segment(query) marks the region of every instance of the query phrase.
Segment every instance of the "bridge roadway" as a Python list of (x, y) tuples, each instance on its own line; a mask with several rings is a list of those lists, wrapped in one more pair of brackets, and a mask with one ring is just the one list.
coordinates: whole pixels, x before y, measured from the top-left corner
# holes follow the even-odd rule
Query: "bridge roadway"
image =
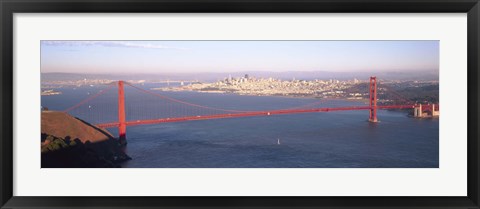
[[(337, 107), (325, 108), (303, 109), (286, 109), (266, 111), (258, 111), (235, 113), (220, 114), (210, 115), (206, 115), (190, 116), (174, 118), (165, 118), (145, 120), (141, 120), (127, 121), (126, 124), (128, 126), (165, 123), (186, 121), (203, 120), (215, 119), (244, 117), (263, 116), (304, 113), (321, 112), (341, 111), (356, 110), (369, 110), (372, 108), (369, 106), (355, 106), (351, 107)], [(378, 105), (376, 109), (413, 109), (416, 105), (386, 105), (382, 106)], [(107, 128), (118, 127), (120, 124), (117, 122), (108, 123), (96, 124), (96, 126), (103, 128)]]

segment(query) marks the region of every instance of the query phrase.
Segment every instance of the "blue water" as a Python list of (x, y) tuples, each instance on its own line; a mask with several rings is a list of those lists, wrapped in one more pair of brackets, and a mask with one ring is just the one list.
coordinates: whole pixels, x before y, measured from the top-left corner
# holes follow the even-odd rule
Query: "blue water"
[[(439, 119), (419, 119), (408, 117), (405, 112), (379, 110), (378, 115), (379, 123), (367, 123), (368, 111), (351, 111), (279, 115), (264, 117), (253, 117), (181, 122), (150, 125), (132, 126), (127, 128), (127, 136), (128, 144), (125, 152), (133, 159), (124, 163), (121, 167), (138, 168), (345, 168), (439, 168)], [(246, 96), (231, 94), (220, 94), (189, 92), (158, 92), (172, 97), (198, 104), (228, 109), (253, 110), (282, 109), (306, 104), (319, 100), (311, 98), (301, 98)], [(42, 105), (54, 110), (63, 110), (96, 93), (106, 86), (93, 86), (95, 87), (60, 88), (62, 95), (42, 96)], [(140, 115), (147, 109), (162, 115), (162, 109), (147, 97), (127, 88), (126, 92), (127, 108), (127, 120), (147, 119), (149, 115)], [(102, 112), (101, 117), (92, 117), (89, 122), (95, 123), (116, 121), (117, 106), (116, 88), (112, 92), (86, 104), (92, 106), (89, 110)], [(335, 105), (352, 106), (365, 105), (360, 101), (337, 101)], [(163, 85), (149, 84), (141, 87), (147, 89)], [(113, 128), (108, 130), (116, 136), (117, 130)], [(106, 104), (107, 108), (95, 109)], [(81, 113), (73, 111), (73, 115)], [(135, 110), (135, 106), (141, 106)]]

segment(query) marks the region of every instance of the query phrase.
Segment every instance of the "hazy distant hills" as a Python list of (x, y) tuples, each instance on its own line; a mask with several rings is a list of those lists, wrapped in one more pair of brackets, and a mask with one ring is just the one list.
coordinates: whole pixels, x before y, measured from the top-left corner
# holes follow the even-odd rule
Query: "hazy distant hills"
[(202, 72), (196, 73), (169, 73), (147, 74), (91, 74), (69, 73), (42, 73), (41, 75), (42, 81), (60, 81), (90, 79), (127, 80), (144, 80), (148, 81), (171, 80), (189, 80), (210, 81), (214, 81), (226, 78), (230, 76), (235, 77), (243, 77), (247, 73), (250, 77), (265, 78), (269, 78), (270, 77), (285, 80), (297, 79), (302, 80), (322, 79), (323, 80), (329, 79), (350, 80), (355, 78), (361, 80), (366, 80), (371, 76), (376, 76), (381, 79), (396, 80), (439, 80), (439, 75), (438, 70), (433, 71), (413, 71), (381, 72), (339, 72), (317, 71), (290, 71), (280, 72), (254, 71), (215, 73)]

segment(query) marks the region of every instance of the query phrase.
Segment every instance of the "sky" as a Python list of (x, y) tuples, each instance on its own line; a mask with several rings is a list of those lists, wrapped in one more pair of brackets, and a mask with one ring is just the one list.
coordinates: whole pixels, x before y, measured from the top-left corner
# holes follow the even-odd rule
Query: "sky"
[(232, 72), (255, 71), (270, 71), (274, 72), (297, 71), (363, 72), (418, 71), (438, 71), (439, 65), (439, 41), (41, 41), (41, 73), (56, 72), (72, 73), (115, 74), (147, 73), (145, 74), (164, 73)]

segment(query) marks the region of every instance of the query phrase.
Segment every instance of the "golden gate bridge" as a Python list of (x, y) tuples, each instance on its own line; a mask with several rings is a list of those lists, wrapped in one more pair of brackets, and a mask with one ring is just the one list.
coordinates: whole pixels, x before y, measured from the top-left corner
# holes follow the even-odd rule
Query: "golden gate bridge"
[[(105, 94), (117, 86), (117, 92), (118, 105), (117, 114), (119, 120), (93, 123), (98, 127), (103, 128), (118, 128), (119, 138), (120, 142), (126, 142), (126, 127), (130, 126), (188, 121), (232, 118), (294, 114), (324, 112), (363, 110), (368, 110), (369, 114), (368, 121), (374, 123), (378, 121), (377, 116), (377, 110), (392, 109), (415, 109), (416, 112), (420, 107), (420, 112), (425, 111), (433, 112), (438, 110), (440, 106), (433, 104), (420, 104), (409, 100), (394, 90), (386, 86), (381, 86), (401, 102), (400, 104), (377, 105), (378, 97), (377, 77), (371, 76), (368, 88), (369, 100), (368, 105), (350, 106), (342, 106), (327, 103), (332, 100), (321, 100), (308, 104), (295, 107), (267, 110), (248, 110), (230, 109), (197, 104), (181, 99), (171, 97), (138, 87), (130, 83), (122, 81), (115, 82), (109, 85), (104, 89), (74, 105), (63, 111), (68, 113), (77, 111), (77, 115), (83, 115), (82, 120), (90, 116), (98, 119), (92, 119), (93, 122), (100, 121), (103, 112), (115, 110), (116, 107), (112, 107), (111, 103), (103, 103), (103, 107), (99, 108), (100, 104), (95, 105), (96, 112), (92, 110), (91, 102), (95, 99)], [(125, 89), (126, 85), (136, 91), (149, 96), (142, 103), (145, 107), (140, 107), (135, 110), (131, 107), (127, 108), (126, 103)], [(134, 116), (142, 115), (141, 119), (133, 119), (127, 120), (127, 112), (132, 112)], [(107, 99), (111, 100), (116, 98), (108, 97)]]

